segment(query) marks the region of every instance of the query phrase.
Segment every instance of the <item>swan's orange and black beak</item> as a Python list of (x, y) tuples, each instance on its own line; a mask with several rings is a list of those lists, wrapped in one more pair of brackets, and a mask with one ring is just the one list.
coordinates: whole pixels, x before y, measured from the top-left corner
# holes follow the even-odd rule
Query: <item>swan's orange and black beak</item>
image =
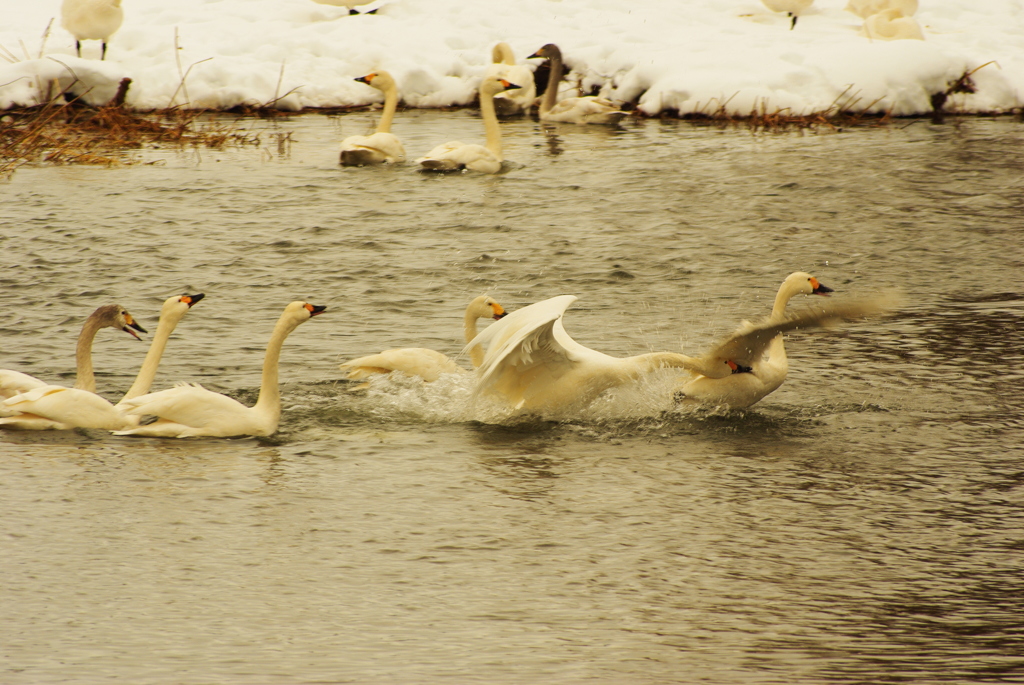
[(375, 73), (371, 73), (364, 76), (358, 77), (353, 80), (364, 83), (368, 85), (371, 84), (372, 80), (378, 75)]
[(752, 373), (752, 367), (739, 365), (731, 360), (727, 360), (726, 364), (730, 367), (732, 374), (745, 373)]
[(502, 318), (508, 314), (499, 304), (495, 303), (490, 305), (494, 313), (493, 316), (493, 320), (498, 320)]
[(197, 303), (205, 297), (206, 294), (200, 293), (193, 295), (183, 294), (180, 299), (180, 301), (186, 304), (190, 307)]
[(147, 331), (137, 323), (131, 315), (126, 312), (124, 318), (126, 322), (126, 326), (121, 329), (141, 341), (141, 337), (134, 331), (139, 331), (143, 333), (147, 333)]
[(498, 79), (503, 86), (505, 90), (518, 89), (522, 87), (516, 84), (515, 84), (503, 79)]
[(305, 307), (310, 313), (311, 318), (320, 314), (324, 312), (327, 306), (318, 306), (307, 303), (306, 302)]
[(812, 294), (827, 296), (834, 291), (834, 290), (820, 283), (817, 279), (812, 277), (810, 280), (810, 283), (812, 287)]

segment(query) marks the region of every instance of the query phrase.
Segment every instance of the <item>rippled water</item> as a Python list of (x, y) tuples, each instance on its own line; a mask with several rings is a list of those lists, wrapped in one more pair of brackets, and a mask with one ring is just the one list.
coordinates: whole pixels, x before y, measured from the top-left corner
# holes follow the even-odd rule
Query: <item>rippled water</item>
[[(155, 387), (190, 379), (252, 403), (268, 331), (288, 300), (306, 299), (329, 309), (288, 338), (281, 362), (285, 410), (280, 433), (266, 440), (130, 440), (98, 432), (0, 433), (1, 678), (2, 682), (263, 683), (676, 683), (1022, 682), (1024, 671), (1024, 398), (1024, 260), (1020, 232), (1024, 195), (1020, 122), (975, 119), (936, 126), (922, 121), (838, 133), (759, 135), (666, 121), (631, 122), (620, 130), (505, 123), (507, 174), (426, 176), (413, 169), (341, 169), (335, 165), (337, 140), (370, 127), (372, 114), (257, 122), (263, 146), (229, 152), (137, 152), (141, 164), (119, 168), (25, 168), (0, 187), (1, 366), (71, 383), (74, 340), (83, 317), (100, 303), (120, 301), (152, 331), (161, 300), (182, 291), (208, 294), (177, 328)], [(394, 346), (422, 346), (457, 353), (462, 311), (470, 298), (487, 291), (510, 310), (561, 293), (580, 297), (564, 322), (571, 336), (616, 356), (660, 349), (694, 352), (739, 322), (767, 314), (778, 283), (796, 269), (809, 270), (842, 295), (899, 287), (907, 303), (898, 317), (788, 337), (791, 372), (784, 386), (747, 412), (677, 409), (662, 378), (611, 394), (566, 422), (475, 422), (466, 378), (431, 385), (387, 380), (361, 395), (340, 381), (339, 361)], [(412, 157), (447, 139), (482, 140), (480, 121), (469, 112), (406, 112), (395, 125)], [(95, 343), (99, 391), (113, 398), (130, 384), (146, 346), (108, 329)]]

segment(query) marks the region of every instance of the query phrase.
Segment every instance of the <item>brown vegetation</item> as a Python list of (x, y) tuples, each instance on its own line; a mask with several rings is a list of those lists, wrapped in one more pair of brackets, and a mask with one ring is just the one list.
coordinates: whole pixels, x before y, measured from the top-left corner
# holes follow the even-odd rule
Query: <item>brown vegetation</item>
[(65, 93), (51, 99), (41, 106), (11, 110), (0, 114), (0, 178), (10, 174), (18, 167), (28, 163), (118, 165), (134, 161), (126, 152), (148, 146), (191, 146), (217, 149), (229, 145), (259, 145), (258, 134), (240, 131), (233, 126), (202, 120), (206, 115), (200, 111), (175, 108), (143, 114), (130, 111), (122, 105), (130, 80), (124, 79), (117, 95), (109, 104), (97, 108), (86, 105), (79, 98)]

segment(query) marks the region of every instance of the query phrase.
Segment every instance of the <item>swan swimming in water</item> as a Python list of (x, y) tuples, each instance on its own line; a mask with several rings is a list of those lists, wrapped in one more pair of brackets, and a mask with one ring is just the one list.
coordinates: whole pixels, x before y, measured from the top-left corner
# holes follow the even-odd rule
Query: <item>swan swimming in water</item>
[[(376, 374), (385, 374), (398, 371), (408, 376), (417, 376), (428, 382), (432, 382), (445, 373), (466, 373), (464, 369), (448, 356), (427, 348), (400, 348), (362, 357), (348, 361), (340, 365), (340, 369), (349, 371), (347, 376), (348, 380), (360, 380)], [(464, 336), (467, 344), (477, 336), (477, 320), (484, 318), (498, 320), (505, 316), (506, 312), (498, 302), (486, 295), (481, 295), (470, 302), (466, 309), (464, 319)], [(484, 355), (480, 345), (470, 348), (470, 356), (474, 368), (481, 366)], [(362, 384), (355, 389), (364, 389), (369, 384)]]
[(539, 104), (539, 118), (543, 121), (582, 124), (596, 124), (613, 125), (629, 114), (611, 100), (594, 96), (574, 97), (565, 99), (556, 103), (558, 88), (564, 72), (564, 63), (560, 49), (554, 44), (547, 44), (528, 57), (549, 59), (550, 70), (547, 84)]
[(55, 385), (45, 385), (12, 397), (3, 402), (4, 408), (21, 412), (8, 420), (0, 419), (0, 424), (23, 429), (57, 429), (84, 428), (118, 430), (138, 425), (138, 417), (124, 415), (123, 402), (148, 392), (153, 381), (168, 340), (175, 327), (193, 305), (203, 299), (204, 295), (200, 294), (175, 296), (165, 300), (155, 334), (135, 382), (116, 406), (94, 392)]
[(392, 76), (387, 71), (379, 71), (355, 79), (383, 92), (385, 97), (384, 105), (376, 132), (369, 136), (356, 135), (348, 137), (342, 142), (340, 154), (340, 163), (345, 166), (358, 166), (378, 164), (392, 164), (405, 162), (405, 151), (400, 139), (389, 131), (395, 114), (399, 97), (396, 84)]
[(267, 436), (276, 432), (281, 414), (280, 392), (278, 380), (279, 358), (284, 341), (299, 325), (324, 312), (326, 307), (295, 300), (287, 306), (275, 326), (266, 350), (258, 399), (254, 407), (248, 407), (229, 397), (206, 389), (197, 384), (184, 384), (165, 390), (140, 396), (121, 402), (126, 414), (137, 417), (150, 416), (158, 417), (155, 422), (115, 432), (115, 434), (160, 437), (229, 437), (246, 435)]
[[(520, 309), (479, 334), (470, 344), (488, 344), (483, 364), (478, 369), (474, 396), (495, 396), (514, 410), (555, 415), (584, 406), (608, 389), (635, 381), (659, 369), (680, 368), (697, 377), (681, 389), (693, 393), (692, 399), (748, 407), (783, 382), (776, 375), (751, 390), (745, 386), (731, 393), (728, 379), (739, 376), (760, 380), (758, 373), (762, 368), (759, 358), (782, 332), (806, 327), (827, 325), (841, 320), (862, 317), (882, 311), (885, 305), (879, 301), (867, 301), (821, 307), (793, 316), (779, 315), (757, 325), (747, 324), (729, 338), (699, 357), (669, 352), (653, 352), (625, 358), (613, 357), (580, 345), (566, 333), (562, 323), (564, 311), (577, 299), (573, 296), (559, 296)], [(808, 284), (808, 291), (829, 292), (825, 286)], [(796, 289), (797, 278), (791, 277), (789, 288)]]
[(61, 9), (61, 25), (75, 37), (77, 57), (81, 57), (81, 40), (102, 40), (101, 59), (104, 59), (109, 39), (120, 27), (123, 21), (123, 11), (120, 0), (64, 0)]
[(793, 315), (786, 315), (787, 304), (796, 295), (829, 295), (832, 291), (807, 272), (794, 272), (785, 279), (777, 292), (770, 316), (757, 324), (745, 322), (735, 331), (712, 347), (703, 357), (712, 373), (694, 373), (695, 377), (683, 383), (676, 394), (676, 398), (734, 408), (743, 408), (753, 405), (782, 385), (788, 375), (788, 363), (782, 333), (789, 330), (828, 325), (843, 320), (861, 318), (882, 312), (891, 305), (891, 301), (881, 298), (818, 305), (806, 311)]
[(501, 92), (521, 87), (504, 79), (489, 76), (482, 81), (479, 91), (481, 116), (484, 122), (486, 137), (485, 145), (465, 144), (460, 141), (452, 141), (438, 146), (416, 161), (425, 169), (433, 171), (453, 171), (467, 169), (491, 174), (500, 172), (503, 160), (500, 126), (497, 117), (494, 104), (494, 96)]
[[(76, 346), (76, 380), (73, 387), (94, 393), (96, 389), (94, 370), (92, 359), (92, 348), (95, 337), (100, 329), (108, 327), (122, 330), (139, 339), (135, 331), (146, 332), (123, 306), (116, 304), (102, 305), (88, 316), (81, 329)], [(20, 412), (2, 407), (2, 401), (26, 392), (49, 385), (44, 381), (24, 373), (11, 370), (0, 369), (0, 417), (14, 415)], [(45, 421), (34, 424), (41, 428), (46, 426)], [(9, 426), (13, 428), (13, 423), (9, 421)], [(25, 423), (24, 428), (32, 428)]]
[(492, 64), (487, 67), (484, 74), (484, 78), (495, 76), (520, 85), (519, 88), (496, 94), (494, 100), (496, 114), (500, 117), (505, 117), (528, 113), (536, 98), (536, 89), (532, 70), (527, 66), (517, 64), (512, 50), (508, 43), (500, 42), (493, 47), (492, 54)]

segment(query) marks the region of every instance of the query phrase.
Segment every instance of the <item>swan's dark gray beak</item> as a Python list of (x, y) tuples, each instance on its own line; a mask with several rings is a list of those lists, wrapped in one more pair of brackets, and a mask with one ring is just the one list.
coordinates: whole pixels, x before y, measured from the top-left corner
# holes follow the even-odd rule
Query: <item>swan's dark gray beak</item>
[(829, 296), (830, 293), (834, 292), (834, 290), (824, 285), (819, 282), (815, 281), (812, 293), (818, 295)]
[(306, 307), (310, 312), (310, 316), (311, 318), (320, 314), (322, 314), (325, 310), (327, 306), (320, 306), (312, 305), (307, 303)]
[(142, 339), (131, 329), (144, 333), (148, 332), (136, 322), (130, 315), (126, 315), (125, 319), (127, 325), (121, 329), (140, 340)]

